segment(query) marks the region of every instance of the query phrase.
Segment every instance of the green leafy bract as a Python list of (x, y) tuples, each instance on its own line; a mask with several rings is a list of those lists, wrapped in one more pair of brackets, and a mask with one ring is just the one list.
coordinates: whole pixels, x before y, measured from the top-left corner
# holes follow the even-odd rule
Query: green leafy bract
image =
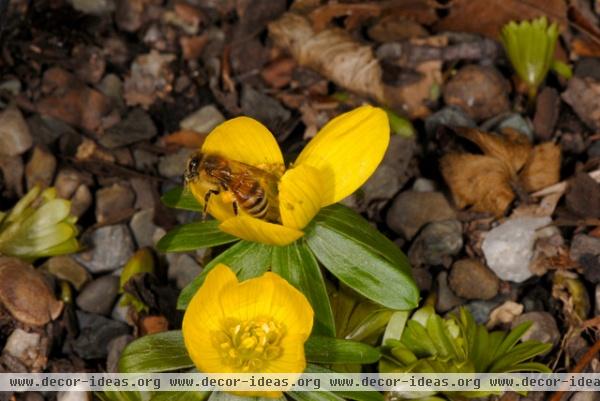
[(76, 237), (79, 231), (75, 225), (77, 218), (71, 214), (71, 202), (57, 197), (55, 188), (49, 188), (43, 191), (37, 186), (29, 191), (9, 212), (0, 214), (0, 255), (13, 256), (18, 257), (27, 261), (32, 261), (38, 258), (73, 253), (80, 249)]
[[(387, 337), (383, 346), (383, 356), (380, 362), (380, 371), (384, 373), (398, 372), (427, 373), (490, 373), (535, 372), (549, 373), (550, 369), (544, 364), (531, 361), (537, 356), (545, 354), (551, 349), (553, 345), (531, 340), (518, 342), (530, 327), (530, 322), (523, 323), (508, 332), (500, 331), (489, 332), (484, 325), (477, 324), (467, 309), (462, 308), (459, 312), (444, 319), (437, 315), (431, 305), (426, 305), (415, 312), (403, 327), (401, 335), (395, 338)], [(443, 393), (450, 398), (459, 394), (462, 398), (475, 398), (491, 394), (482, 392)], [(404, 399), (403, 394), (393, 393), (400, 399)], [(398, 333), (397, 329), (393, 332)]]
[(548, 72), (553, 65), (554, 54), (559, 33), (558, 26), (556, 23), (549, 24), (545, 16), (531, 21), (525, 21), (518, 23), (512, 21), (503, 27), (500, 38), (513, 67), (517, 73), (520, 79), (528, 85), (530, 94), (530, 98), (535, 98), (539, 85), (543, 82)]

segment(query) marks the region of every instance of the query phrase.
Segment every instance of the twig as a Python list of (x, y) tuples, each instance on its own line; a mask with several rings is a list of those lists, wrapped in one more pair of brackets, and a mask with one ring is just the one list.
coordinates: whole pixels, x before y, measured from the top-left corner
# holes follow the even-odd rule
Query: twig
[[(586, 351), (586, 352), (581, 358), (570, 373), (574, 374), (582, 372), (584, 368), (588, 365), (598, 352), (600, 352), (600, 340), (597, 340), (591, 348)], [(550, 401), (560, 401), (565, 391), (560, 390), (555, 392), (549, 400)]]
[[(536, 197), (544, 197), (544, 196), (556, 193), (564, 193), (567, 188), (567, 180), (561, 182), (545, 188), (530, 195)], [(600, 169), (593, 171), (588, 173), (591, 178), (600, 183)]]

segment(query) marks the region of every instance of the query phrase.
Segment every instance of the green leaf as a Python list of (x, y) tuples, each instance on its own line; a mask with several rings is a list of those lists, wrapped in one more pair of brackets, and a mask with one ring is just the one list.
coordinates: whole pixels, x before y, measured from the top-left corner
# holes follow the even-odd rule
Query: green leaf
[(403, 271), (411, 278), (411, 268), (408, 259), (395, 243), (391, 241), (370, 224), (361, 216), (349, 208), (339, 204), (334, 204), (321, 210), (314, 220), (314, 224), (320, 226), (325, 227), (346, 237), (363, 246), (373, 252), (380, 255)]
[(136, 391), (108, 391), (104, 392), (94, 392), (95, 396), (102, 401), (142, 401), (142, 397), (140, 393)]
[(567, 64), (557, 59), (555, 59), (552, 64), (552, 68), (555, 73), (560, 76), (566, 79), (570, 79), (572, 78), (573, 74), (572, 68)]
[(209, 220), (207, 221), (197, 222), (181, 225), (172, 230), (160, 239), (156, 246), (157, 249), (162, 252), (186, 252), (195, 250), (201, 248), (205, 248), (235, 242), (238, 238), (223, 232), (218, 227), (220, 223), (216, 220)]
[(508, 371), (514, 371), (515, 366), (529, 359), (547, 352), (552, 348), (552, 344), (542, 343), (532, 340), (522, 342), (514, 347), (511, 351), (498, 358), (492, 365), (489, 370), (490, 373), (500, 373)]
[(183, 391), (179, 392), (169, 391), (164, 391), (160, 392), (155, 392), (149, 401), (203, 401), (207, 399), (212, 393), (208, 391)]
[[(337, 391), (332, 394), (348, 399), (358, 401), (384, 401), (383, 395), (374, 389), (371, 391)], [(339, 373), (321, 366), (312, 364), (308, 364), (305, 370), (305, 373)]]
[[(330, 214), (326, 216), (328, 224), (319, 219), (306, 231), (306, 241), (320, 262), (334, 275), (341, 281), (365, 297), (379, 304), (392, 309), (406, 310), (415, 308), (419, 299), (419, 292), (413, 280), (406, 264), (398, 263), (400, 258), (397, 253), (385, 252), (392, 257), (395, 253), (396, 263), (386, 258), (381, 253), (377, 252), (375, 246), (386, 248), (384, 240), (380, 244), (377, 238), (378, 233), (372, 238), (364, 237), (370, 233), (353, 232), (363, 224), (369, 224), (363, 223), (348, 227), (343, 220), (343, 215), (349, 216), (348, 224), (357, 219), (348, 213), (333, 213), (334, 217)], [(336, 207), (334, 211), (341, 210)]]
[(528, 321), (520, 324), (509, 332), (497, 348), (492, 348), (496, 350), (494, 354), (494, 358), (503, 355), (510, 350), (517, 344), (519, 340), (531, 326), (532, 322)]
[(202, 272), (189, 284), (182, 290), (178, 299), (177, 309), (186, 309), (190, 301), (202, 284), (206, 276), (217, 264), (222, 263), (229, 267), (236, 273), (240, 280), (244, 280), (250, 278), (258, 276), (267, 271), (271, 264), (271, 256), (273, 247), (269, 245), (245, 241), (240, 241), (219, 255), (206, 265)]
[(490, 335), (484, 325), (476, 325), (475, 331), (475, 335), (472, 342), (469, 355), (474, 365), (477, 372), (487, 372), (488, 366), (491, 359), (491, 350), (489, 344), (489, 337)]
[(193, 211), (202, 212), (203, 208), (194, 197), (191, 192), (182, 187), (177, 187), (165, 193), (161, 198), (162, 203), (169, 207), (174, 208)]
[(408, 138), (415, 137), (415, 130), (411, 122), (407, 119), (402, 117), (392, 110), (387, 108), (385, 108), (388, 118), (391, 130), (393, 134), (399, 135)]
[(146, 373), (171, 371), (195, 366), (189, 357), (185, 347), (181, 331), (168, 331), (142, 337), (132, 342), (124, 349), (119, 362), (119, 371), (122, 373)]
[(409, 311), (398, 311), (393, 313), (386, 327), (382, 341), (382, 345), (386, 345), (387, 340), (393, 339), (394, 340), (399, 340), (401, 337), (409, 315)]
[(515, 365), (511, 366), (510, 369), (505, 371), (505, 373), (520, 372), (531, 372), (548, 373), (552, 373), (552, 371), (549, 367), (542, 363), (532, 362), (526, 362)]
[(430, 316), (427, 322), (427, 331), (438, 351), (438, 353), (442, 358), (447, 357), (456, 358), (458, 354), (458, 350), (456, 345), (447, 330), (442, 319), (439, 315), (434, 314)]
[(327, 391), (317, 391), (313, 392), (305, 391), (297, 392), (291, 391), (286, 393), (295, 401), (345, 401), (343, 398), (331, 392)]
[(298, 241), (290, 245), (282, 247), (274, 247), (272, 257), (272, 271), (283, 277), (306, 296), (313, 308), (315, 315), (315, 326), (312, 333), (335, 336), (335, 325), (331, 306), (321, 271), (315, 258), (303, 241)]
[(243, 396), (229, 393), (225, 392), (213, 391), (210, 396), (209, 401), (286, 401), (285, 397), (277, 398), (255, 397)]
[[(378, 309), (371, 312), (346, 334), (343, 337), (350, 340), (367, 342), (374, 336), (379, 337), (384, 330), (390, 319), (394, 311), (387, 309)], [(354, 312), (350, 319), (354, 320), (356, 312)], [(360, 304), (355, 310), (361, 309)]]
[(317, 336), (312, 335), (305, 344), (305, 352), (307, 360), (310, 362), (330, 364), (353, 364), (351, 363), (364, 364), (373, 363), (378, 361), (381, 355), (377, 349), (361, 342), (339, 339), (331, 337)]
[(437, 349), (431, 338), (424, 327), (416, 321), (409, 320), (406, 325), (401, 340), (402, 343), (419, 358), (426, 358), (437, 354)]

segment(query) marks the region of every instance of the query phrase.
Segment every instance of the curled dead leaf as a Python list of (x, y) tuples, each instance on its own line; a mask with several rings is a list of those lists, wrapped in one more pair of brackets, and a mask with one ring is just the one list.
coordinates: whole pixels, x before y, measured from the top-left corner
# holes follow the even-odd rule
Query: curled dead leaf
[(502, 216), (515, 196), (513, 186), (531, 192), (558, 182), (560, 175), (560, 147), (550, 142), (532, 147), (527, 137), (511, 129), (504, 130), (502, 135), (491, 134), (471, 128), (457, 128), (457, 134), (476, 144), (483, 151), (484, 155), (462, 154), (449, 154), (441, 158), (441, 170), (445, 180), (448, 184), (458, 207), (463, 208), (471, 205), (473, 211), (493, 213), (497, 217)]
[(440, 20), (435, 26), (436, 30), (441, 30), (479, 33), (494, 39), (498, 38), (501, 28), (510, 21), (517, 20), (533, 19), (544, 15), (548, 15), (557, 20), (563, 31), (567, 29), (567, 2), (560, 0), (492, 0), (486, 1), (454, 0), (450, 2), (449, 15), (445, 18)]
[(527, 137), (514, 130), (510, 129), (505, 130), (502, 135), (496, 135), (480, 131), (473, 128), (459, 128), (455, 131), (461, 136), (476, 144), (485, 154), (504, 162), (515, 172), (525, 165), (530, 153), (531, 147)]
[[(286, 13), (279, 19), (269, 24), (269, 33), (276, 45), (288, 51), (300, 66), (308, 67), (318, 72), (341, 87), (363, 96), (369, 97), (394, 109), (402, 109), (413, 118), (426, 116), (429, 112), (426, 103), (431, 100), (432, 89), (442, 84), (441, 67), (443, 63), (439, 60), (425, 61), (414, 68), (419, 77), (415, 82), (405, 83), (398, 85), (386, 85), (383, 81), (382, 68), (371, 47), (359, 43), (347, 32), (339, 28), (328, 28), (316, 33), (308, 19), (301, 15), (293, 13)], [(427, 40), (429, 46), (443, 46), (447, 44), (447, 38), (439, 36), (417, 40)]]
[(558, 270), (553, 277), (552, 290), (552, 297), (562, 302), (563, 306), (563, 310), (567, 323), (571, 326), (578, 325), (587, 318), (590, 310), (590, 300), (585, 287), (575, 272)]
[(357, 42), (346, 32), (340, 29), (326, 29), (318, 33), (313, 30), (310, 23), (305, 17), (292, 13), (286, 13), (279, 19), (269, 24), (269, 32), (271, 37), (277, 45), (288, 50), (300, 65), (314, 69), (341, 86), (363, 95), (367, 95), (379, 101), (384, 102), (384, 92), (381, 68), (374, 56), (371, 47), (362, 45)]
[(528, 160), (520, 174), (521, 182), (525, 190), (529, 192), (533, 192), (554, 184), (558, 182), (560, 178), (560, 168), (561, 152), (559, 146), (551, 142), (547, 142), (536, 146), (533, 148)]
[(63, 302), (57, 300), (47, 283), (39, 272), (30, 265), (16, 258), (8, 257), (0, 257), (0, 302), (10, 313), (16, 319), (25, 324), (36, 326), (42, 326), (59, 316), (63, 308)]
[(514, 198), (515, 194), (509, 184), (511, 175), (510, 170), (506, 164), (500, 160), (490, 156), (454, 153), (443, 156), (440, 161), (442, 173), (451, 190), (456, 205), (461, 209), (471, 205), (473, 211), (482, 212), (491, 212), (498, 216), (502, 215)]

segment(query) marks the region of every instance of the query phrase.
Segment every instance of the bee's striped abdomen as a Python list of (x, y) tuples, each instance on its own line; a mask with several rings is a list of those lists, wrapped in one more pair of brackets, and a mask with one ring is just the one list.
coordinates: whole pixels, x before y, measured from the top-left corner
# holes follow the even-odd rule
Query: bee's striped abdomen
[(253, 181), (247, 191), (237, 192), (238, 201), (241, 208), (249, 214), (256, 218), (263, 219), (266, 217), (268, 210), (268, 201), (264, 190), (257, 181)]

